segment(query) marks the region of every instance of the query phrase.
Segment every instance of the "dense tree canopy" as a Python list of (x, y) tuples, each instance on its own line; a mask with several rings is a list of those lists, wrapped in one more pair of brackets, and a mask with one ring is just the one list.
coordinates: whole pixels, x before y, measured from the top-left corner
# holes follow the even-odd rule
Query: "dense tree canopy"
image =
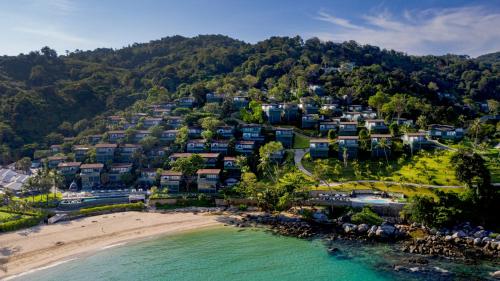
[[(139, 100), (156, 101), (171, 101), (180, 96), (194, 96), (198, 102), (204, 102), (204, 93), (211, 91), (218, 93), (235, 94), (240, 90), (248, 91), (254, 101), (272, 97), (279, 100), (293, 100), (308, 93), (307, 87), (312, 84), (321, 85), (325, 94), (335, 97), (346, 97), (353, 102), (372, 105), (387, 115), (409, 117), (426, 116), (428, 123), (439, 122), (456, 124), (459, 115), (467, 116), (472, 115), (462, 105), (475, 106), (474, 101), (499, 100), (500, 82), (498, 55), (493, 54), (475, 59), (454, 55), (417, 57), (368, 45), (360, 45), (353, 41), (341, 43), (323, 42), (317, 39), (304, 40), (299, 37), (274, 37), (251, 45), (222, 35), (207, 35), (190, 38), (175, 36), (117, 49), (98, 49), (91, 51), (77, 51), (61, 56), (48, 47), (26, 54), (0, 57), (0, 135), (2, 160), (20, 158), (25, 152), (22, 148), (26, 144), (45, 145), (54, 139), (54, 134), (44, 139), (49, 133), (58, 133), (68, 138), (100, 123), (100, 116), (124, 109), (132, 105), (137, 109), (145, 108), (146, 103), (134, 103)], [(329, 71), (350, 61), (357, 66), (351, 71)], [(437, 93), (449, 93), (452, 99), (442, 100)]]

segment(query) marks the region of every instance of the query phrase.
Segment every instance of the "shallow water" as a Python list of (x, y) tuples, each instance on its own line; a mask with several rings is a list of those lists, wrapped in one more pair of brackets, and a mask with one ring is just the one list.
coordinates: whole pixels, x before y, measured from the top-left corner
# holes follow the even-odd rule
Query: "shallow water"
[(107, 280), (236, 280), (250, 281), (267, 280), (277, 281), (282, 280), (296, 281), (316, 280), (354, 281), (397, 280), (478, 280), (477, 276), (486, 276), (487, 267), (467, 266), (454, 264), (444, 261), (433, 261), (434, 265), (456, 273), (444, 276), (434, 274), (429, 276), (420, 274), (396, 272), (392, 270), (392, 264), (409, 257), (401, 254), (390, 245), (361, 246), (357, 243), (335, 243), (341, 251), (334, 255), (328, 254), (324, 242), (318, 239), (310, 241), (273, 235), (260, 229), (249, 229), (241, 230), (230, 226), (196, 231), (115, 246), (85, 257), (63, 263), (18, 277), (13, 280), (70, 280), (74, 281)]

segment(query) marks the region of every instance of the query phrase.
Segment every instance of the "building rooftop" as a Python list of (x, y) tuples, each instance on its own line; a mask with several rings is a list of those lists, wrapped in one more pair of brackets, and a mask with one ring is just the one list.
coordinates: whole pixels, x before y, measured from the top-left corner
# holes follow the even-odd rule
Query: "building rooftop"
[(197, 172), (197, 174), (220, 174), (221, 170), (219, 169), (199, 169)]
[(113, 163), (111, 166), (111, 168), (131, 168), (132, 166), (132, 164), (130, 163)]
[(96, 144), (95, 147), (98, 148), (117, 148), (118, 145), (117, 144), (103, 143), (99, 143), (101, 144)]
[(78, 166), (78, 168), (81, 164), (81, 162), (63, 162), (58, 164), (58, 168), (67, 167), (73, 167)]
[(104, 166), (103, 164), (99, 163), (93, 163), (89, 164), (83, 164), (79, 167), (82, 169), (93, 169), (98, 168), (102, 169)]
[(357, 140), (360, 138), (357, 136), (338, 136), (338, 140)]
[(161, 174), (161, 176), (181, 176), (183, 175), (182, 172), (175, 171), (171, 170), (166, 170), (168, 171), (163, 171)]
[(310, 139), (310, 143), (319, 143), (330, 142), (330, 140), (326, 138), (317, 138), (315, 139)]
[(373, 134), (369, 136), (372, 138), (389, 138), (393, 137), (389, 134)]

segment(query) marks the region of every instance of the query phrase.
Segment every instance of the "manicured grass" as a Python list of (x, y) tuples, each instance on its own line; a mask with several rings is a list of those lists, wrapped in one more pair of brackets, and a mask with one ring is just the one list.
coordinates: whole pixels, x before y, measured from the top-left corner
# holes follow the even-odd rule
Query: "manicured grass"
[(451, 152), (440, 151), (439, 153), (426, 153), (422, 155), (415, 155), (410, 162), (394, 172), (390, 178), (394, 181), (439, 185), (461, 185), (461, 183), (456, 179), (454, 170), (450, 162), (452, 154)]
[[(327, 190), (343, 192), (349, 192), (353, 190), (366, 190), (383, 191), (393, 193), (400, 193), (404, 194), (409, 197), (416, 194), (434, 196), (431, 188), (418, 187), (400, 184), (387, 184), (379, 182), (375, 183), (355, 183), (350, 182), (339, 185), (333, 186), (321, 186), (312, 188), (315, 190)], [(433, 188), (436, 189), (447, 192), (462, 192), (465, 188)]]
[(309, 138), (308, 138), (304, 136), (299, 134), (295, 134), (293, 148), (298, 149), (309, 148)]
[[(333, 158), (327, 159), (328, 165), (332, 167), (337, 163), (341, 165), (342, 169), (342, 174), (337, 178), (329, 179), (332, 181), (339, 182), (357, 180), (380, 180), (401, 182), (436, 185), (462, 185), (456, 178), (450, 160), (452, 152), (446, 151), (436, 151), (434, 152), (423, 152), (403, 161), (390, 160), (388, 166), (385, 159), (358, 161), (361, 173), (360, 175), (355, 175), (354, 162), (350, 161), (346, 167), (341, 160)], [(302, 163), (306, 169), (313, 172), (315, 164), (307, 154), (303, 159)]]
[(0, 211), (0, 221), (5, 221), (9, 220), (13, 217), (17, 215), (16, 214), (8, 213), (9, 212), (4, 212)]
[[(20, 200), (25, 201), (30, 203), (33, 202), (38, 203), (47, 201), (47, 194), (39, 194), (39, 195), (22, 197), (16, 197), (15, 200)], [(53, 192), (48, 194), (48, 199), (49, 201), (56, 200), (61, 200), (62, 198), (62, 194), (63, 193), (59, 192), (54, 196)]]
[(0, 211), (0, 232), (12, 231), (33, 226), (39, 223), (46, 215), (46, 213), (40, 212), (34, 211), (36, 212), (28, 212), (12, 211), (2, 207)]

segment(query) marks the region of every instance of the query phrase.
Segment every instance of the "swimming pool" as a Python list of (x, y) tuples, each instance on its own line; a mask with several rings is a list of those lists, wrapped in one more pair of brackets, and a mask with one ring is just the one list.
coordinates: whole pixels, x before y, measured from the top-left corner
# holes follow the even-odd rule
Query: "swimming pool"
[(386, 204), (393, 203), (392, 199), (388, 198), (383, 198), (378, 196), (370, 195), (357, 195), (357, 197), (351, 198), (351, 201), (354, 202), (372, 204)]

